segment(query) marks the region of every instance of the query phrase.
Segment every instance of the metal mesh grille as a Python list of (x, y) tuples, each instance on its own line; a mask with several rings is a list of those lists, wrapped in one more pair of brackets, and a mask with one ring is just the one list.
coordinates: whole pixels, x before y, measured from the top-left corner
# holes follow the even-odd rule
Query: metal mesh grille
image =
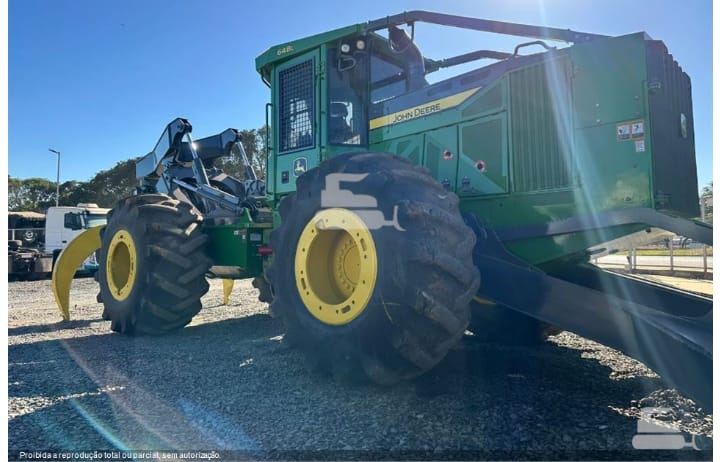
[(290, 151), (314, 146), (314, 114), (315, 102), (313, 62), (312, 59), (283, 70), (279, 71), (279, 111), (280, 151)]
[[(564, 153), (559, 134), (562, 128), (555, 111), (564, 111), (561, 101), (567, 100), (569, 95), (568, 84), (563, 73), (550, 85), (548, 78), (548, 71), (544, 65), (540, 65), (516, 71), (510, 77), (511, 90), (512, 130), (514, 179), (514, 190), (520, 192), (542, 191), (565, 188), (571, 186), (571, 159)], [(563, 64), (553, 64), (558, 67)]]

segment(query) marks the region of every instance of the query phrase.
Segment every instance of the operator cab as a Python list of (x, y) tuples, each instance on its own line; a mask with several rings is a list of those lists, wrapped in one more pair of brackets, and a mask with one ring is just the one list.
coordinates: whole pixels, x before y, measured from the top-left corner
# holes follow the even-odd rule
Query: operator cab
[(328, 141), (330, 145), (351, 145), (367, 146), (368, 131), (369, 127), (368, 114), (373, 113), (367, 105), (378, 103), (428, 86), (425, 76), (426, 72), (425, 60), (419, 48), (407, 33), (396, 26), (388, 28), (388, 39), (374, 33), (340, 40), (338, 44), (328, 48), (328, 92), (329, 98)]
[[(315, 42), (315, 46), (307, 46), (303, 52), (291, 45), (271, 50), (264, 55), (273, 65), (261, 66), (264, 80), (272, 89), (272, 119), (268, 119), (274, 138), (269, 144), (274, 153), (268, 162), (269, 192), (284, 194), (295, 190), (295, 179), (327, 158), (343, 152), (367, 150), (370, 143), (370, 120), (379, 109), (379, 103), (425, 88), (426, 60), (408, 33), (396, 26), (385, 27), (385, 36), (359, 28), (350, 33), (338, 31), (335, 39)], [(292, 56), (282, 60), (277, 57), (286, 55)]]
[(428, 86), (425, 76), (425, 60), (421, 52), (409, 35), (403, 29), (393, 26), (388, 29), (388, 38), (372, 33), (346, 38), (327, 48), (328, 111), (327, 128), (328, 132), (327, 141), (330, 146), (368, 146), (369, 116), (372, 112), (368, 105), (384, 101)]

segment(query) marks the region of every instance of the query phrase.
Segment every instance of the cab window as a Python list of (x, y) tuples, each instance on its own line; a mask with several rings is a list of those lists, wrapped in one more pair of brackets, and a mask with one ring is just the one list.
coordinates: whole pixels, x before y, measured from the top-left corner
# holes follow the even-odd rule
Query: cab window
[(373, 53), (371, 60), (371, 99), (373, 103), (380, 102), (405, 93), (406, 87), (405, 75), (402, 67), (396, 62), (378, 53)]
[(329, 48), (328, 53), (328, 140), (331, 145), (366, 145), (368, 134), (367, 109), (367, 54), (358, 50), (341, 53), (338, 48)]

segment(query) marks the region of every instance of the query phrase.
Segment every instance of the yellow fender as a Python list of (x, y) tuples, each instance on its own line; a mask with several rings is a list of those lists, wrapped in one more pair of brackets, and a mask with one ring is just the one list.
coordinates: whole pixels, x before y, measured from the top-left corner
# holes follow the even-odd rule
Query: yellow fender
[(104, 226), (98, 226), (86, 230), (74, 238), (60, 254), (55, 264), (52, 275), (52, 288), (56, 303), (61, 313), (63, 320), (70, 320), (69, 307), (69, 297), (70, 287), (77, 268), (81, 265), (84, 260), (101, 247), (100, 231)]
[(229, 301), (232, 290), (234, 286), (234, 280), (232, 279), (223, 279), (223, 289), (224, 301), (224, 305), (229, 305)]

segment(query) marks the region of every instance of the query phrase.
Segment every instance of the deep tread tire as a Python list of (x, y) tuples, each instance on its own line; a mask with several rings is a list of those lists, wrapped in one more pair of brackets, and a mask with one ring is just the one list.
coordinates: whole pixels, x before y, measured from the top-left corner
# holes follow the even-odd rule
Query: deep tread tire
[[(99, 269), (97, 275), (100, 286), (99, 298), (104, 302), (103, 319), (110, 320), (112, 330), (120, 333), (141, 335), (145, 334), (156, 335), (167, 333), (185, 326), (201, 308), (201, 298), (210, 288), (205, 276), (211, 265), (211, 261), (204, 252), (207, 237), (200, 228), (201, 218), (192, 206), (161, 194), (146, 194), (127, 198), (119, 202), (108, 214), (108, 224), (102, 232), (102, 245), (98, 253)], [(128, 232), (134, 241), (137, 255), (137, 265), (135, 282), (128, 297), (121, 301), (116, 300), (111, 293), (107, 281), (107, 250), (114, 235), (121, 230)]]
[[(477, 238), (459, 214), (457, 195), (447, 191), (431, 177), (426, 169), (415, 166), (404, 158), (384, 153), (356, 153), (338, 156), (298, 177), (296, 193), (284, 198), (279, 208), (283, 224), (271, 233), (271, 245), (275, 253), (273, 264), (266, 273), (275, 295), (270, 310), (284, 321), (289, 339), (305, 352), (311, 364), (344, 379), (368, 379), (373, 382), (387, 385), (418, 376), (434, 367), (462, 337), (469, 322), (469, 302), (479, 288), (480, 276), (472, 261), (471, 251)], [(388, 220), (397, 204), (399, 223), (405, 233), (390, 227), (371, 230), (376, 249), (378, 264), (377, 280), (369, 303), (359, 316), (346, 324), (335, 327), (322, 323), (306, 309), (298, 293), (293, 268), (297, 244), (304, 227), (321, 208), (320, 194), (329, 173), (369, 173), (359, 183), (343, 183), (342, 188), (357, 194), (368, 194), (377, 198), (378, 206)]]
[(471, 305), (472, 317), (468, 329), (473, 333), (474, 339), (483, 342), (514, 346), (530, 346), (539, 345), (545, 342), (549, 336), (562, 332), (558, 328), (503, 306), (482, 304), (473, 301)]
[(257, 288), (259, 292), (258, 298), (260, 302), (271, 304), (273, 299), (273, 294), (269, 283), (263, 274), (254, 278), (252, 282), (253, 287)]

